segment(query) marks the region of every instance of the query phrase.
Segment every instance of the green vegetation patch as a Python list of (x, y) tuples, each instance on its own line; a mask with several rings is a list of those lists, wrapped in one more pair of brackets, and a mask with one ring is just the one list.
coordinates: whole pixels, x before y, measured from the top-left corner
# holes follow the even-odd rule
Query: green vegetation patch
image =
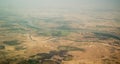
[(100, 25), (96, 25), (97, 28), (114, 28), (112, 26), (108, 26)]
[(0, 45), (0, 50), (3, 49), (5, 49), (5, 46), (4, 45)]
[(39, 60), (31, 59), (27, 59), (29, 60), (23, 60), (18, 63), (19, 64), (39, 64)]
[(57, 61), (49, 60), (44, 60), (44, 62), (43, 60), (41, 64), (60, 64), (56, 62)]
[(52, 34), (49, 32), (41, 32), (39, 33), (38, 34), (38, 35), (43, 36), (50, 36)]
[(70, 27), (72, 26), (64, 25), (59, 27), (56, 29), (65, 30), (74, 30)]
[(19, 40), (12, 40), (10, 41), (3, 41), (4, 44), (12, 46), (21, 44), (17, 41)]
[(45, 36), (51, 36), (60, 37), (69, 35), (71, 33), (69, 31), (61, 30), (55, 30), (53, 31), (49, 31), (38, 33), (38, 35)]
[(16, 45), (15, 50), (18, 50), (16, 51), (27, 49), (22, 46), (17, 46)]
[(104, 39), (113, 38), (119, 40), (120, 40), (120, 36), (119, 36), (112, 34), (108, 33), (104, 33), (94, 32), (94, 33), (96, 36), (97, 37), (100, 39)]
[(63, 36), (67, 36), (70, 32), (69, 31), (65, 31), (61, 30), (62, 31), (58, 31), (52, 32), (52, 36), (59, 36), (57, 37)]
[(74, 51), (85, 51), (85, 49), (81, 48), (74, 47), (70, 46), (59, 46), (58, 49), (61, 50)]
[[(49, 53), (39, 53), (31, 56), (27, 59), (25, 59), (19, 62), (18, 64), (62, 64), (62, 61), (69, 61), (73, 59), (73, 56), (68, 54), (67, 52), (69, 51), (63, 50), (58, 50), (60, 51), (52, 50), (54, 51), (50, 51)], [(58, 57), (55, 57), (56, 56)]]
[(66, 55), (68, 56), (64, 56), (63, 60), (65, 61), (69, 61), (73, 59), (73, 56), (71, 55)]

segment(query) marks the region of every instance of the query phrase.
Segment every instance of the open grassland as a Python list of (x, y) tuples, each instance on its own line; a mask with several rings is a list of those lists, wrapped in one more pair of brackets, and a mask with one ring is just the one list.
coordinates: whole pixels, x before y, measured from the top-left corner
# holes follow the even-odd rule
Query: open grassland
[(120, 19), (117, 17), (120, 16), (120, 13), (115, 11), (88, 11), (80, 12), (79, 14), (73, 13), (64, 13), (58, 14), (48, 13), (42, 12), (42, 13), (35, 11), (34, 14), (29, 11), (25, 12), (27, 13), (19, 13), (17, 14), (9, 13), (4, 14), (0, 13), (1, 14), (0, 19), (0, 64), (120, 64)]

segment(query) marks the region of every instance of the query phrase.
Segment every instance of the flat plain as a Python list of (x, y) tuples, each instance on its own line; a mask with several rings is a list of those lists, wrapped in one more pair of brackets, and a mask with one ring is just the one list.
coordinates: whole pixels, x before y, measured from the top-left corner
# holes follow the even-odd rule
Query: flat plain
[(107, 10), (97, 11), (91, 10), (81, 11), (78, 13), (73, 13), (69, 12), (59, 11), (57, 13), (53, 11), (47, 12), (49, 11), (43, 11), (34, 10), (30, 11), (23, 11), (25, 12), (20, 11), (14, 12), (14, 13), (6, 11), (2, 11), (0, 14), (1, 14), (0, 19), (0, 64), (120, 64), (120, 16), (120, 12), (118, 11), (111, 11)]

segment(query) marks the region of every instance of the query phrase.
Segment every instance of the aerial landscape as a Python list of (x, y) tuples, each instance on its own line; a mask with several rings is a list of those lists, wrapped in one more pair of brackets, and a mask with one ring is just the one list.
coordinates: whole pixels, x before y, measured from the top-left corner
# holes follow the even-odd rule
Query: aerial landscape
[(118, 0), (100, 0), (102, 1), (94, 0), (91, 1), (87, 0), (83, 1), (83, 0), (52, 0), (30, 0), (32, 1), (26, 0), (10, 0), (5, 0), (7, 1), (1, 0), (0, 3), (0, 64), (120, 64), (120, 8), (119, 10), (120, 4), (119, 6), (120, 1)]

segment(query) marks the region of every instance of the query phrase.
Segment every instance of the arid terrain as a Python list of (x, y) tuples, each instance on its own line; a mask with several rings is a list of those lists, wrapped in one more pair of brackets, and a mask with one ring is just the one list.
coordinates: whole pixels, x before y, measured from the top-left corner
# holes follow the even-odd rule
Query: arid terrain
[(94, 10), (81, 11), (78, 13), (74, 13), (62, 11), (57, 11), (57, 14), (53, 11), (44, 11), (40, 11), (36, 10), (28, 11), (21, 10), (13, 13), (9, 11), (1, 11), (0, 16), (0, 64), (120, 64), (120, 16), (120, 12), (118, 11), (110, 10), (102, 10), (98, 11)]

